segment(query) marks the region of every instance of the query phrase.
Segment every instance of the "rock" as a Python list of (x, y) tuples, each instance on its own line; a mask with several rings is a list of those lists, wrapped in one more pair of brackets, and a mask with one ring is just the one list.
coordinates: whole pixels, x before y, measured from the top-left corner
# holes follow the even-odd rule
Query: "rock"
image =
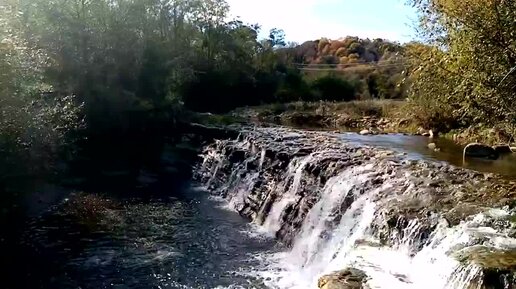
[(471, 143), (464, 148), (464, 158), (469, 157), (474, 158), (478, 158), (497, 159), (499, 155), (497, 151), (493, 148), (487, 145), (482, 144), (478, 143)]
[(516, 147), (510, 147), (511, 151), (514, 153), (516, 153)]
[[(370, 194), (372, 201), (378, 202), (378, 212), (382, 212), (381, 216), (371, 224), (371, 230), (383, 246), (397, 246), (399, 238), (411, 220), (417, 219), (421, 221), (416, 243), (410, 250), (415, 252), (428, 241), (439, 220), (439, 216), (446, 218), (447, 226), (455, 226), (490, 207), (499, 208), (513, 203), (515, 183), (509, 183), (495, 175), (490, 179), (484, 179), (486, 175), (445, 164), (403, 157), (397, 152), (393, 152), (391, 157), (387, 157), (384, 149), (353, 145), (342, 141), (339, 135), (274, 127), (243, 128), (243, 137), (236, 140), (223, 140), (212, 143), (204, 149), (203, 161), (193, 170), (194, 178), (209, 188), (213, 194), (232, 201), (234, 209), (243, 216), (262, 224), (270, 215), (273, 207), (287, 195), (293, 201), (284, 208), (281, 214), (281, 228), (275, 236), (287, 246), (293, 246), (306, 221), (307, 215), (335, 184), (327, 182), (349, 168), (367, 166), (375, 173), (369, 176), (340, 199), (332, 200), (331, 210), (335, 217), (328, 224), (324, 223), (325, 233), (322, 237), (326, 238), (341, 221), (342, 213), (347, 211), (356, 199), (352, 196)], [(341, 285), (348, 275), (342, 273), (340, 277), (321, 279), (321, 287), (328, 289), (332, 284)], [(293, 191), (289, 190), (297, 174), (295, 168), (302, 169), (302, 179), (294, 195), (290, 196)], [(281, 137), (293, 132), (302, 133), (303, 137), (284, 141)], [(303, 156), (311, 152), (317, 152), (305, 165)], [(481, 236), (470, 245), (481, 244), (488, 242)], [(503, 223), (498, 230), (509, 230), (505, 223), (497, 220), (491, 224)], [(393, 184), (393, 188), (379, 189), (382, 184)], [(363, 173), (358, 173), (351, 178), (361, 177)], [(231, 154), (236, 162), (228, 161)], [(398, 222), (402, 218), (406, 221)]]
[(344, 270), (335, 272), (321, 277), (318, 281), (318, 287), (322, 289), (361, 289), (366, 288), (363, 283), (367, 280), (367, 275), (363, 271), (353, 268), (349, 268)]
[(497, 145), (492, 147), (498, 154), (508, 154), (512, 153), (511, 147), (508, 145)]
[(368, 135), (372, 133), (368, 130), (363, 130), (358, 134), (363, 135)]
[(425, 131), (420, 129), (419, 131), (418, 129), (419, 134), (426, 137), (433, 138), (434, 138), (435, 135), (434, 134), (433, 130)]
[(436, 150), (437, 149), (437, 145), (434, 143), (429, 143), (428, 146), (428, 148), (432, 150)]

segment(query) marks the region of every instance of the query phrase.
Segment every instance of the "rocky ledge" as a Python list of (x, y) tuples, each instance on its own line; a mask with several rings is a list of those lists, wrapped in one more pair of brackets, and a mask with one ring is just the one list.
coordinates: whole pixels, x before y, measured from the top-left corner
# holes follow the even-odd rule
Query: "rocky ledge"
[[(337, 134), (329, 133), (301, 131), (283, 128), (242, 128), (238, 139), (219, 141), (205, 148), (204, 161), (196, 171), (197, 179), (208, 186), (214, 193), (226, 198), (239, 213), (259, 224), (268, 223), (272, 215), (278, 215), (279, 225), (275, 229), (276, 237), (289, 247), (300, 232), (308, 213), (320, 200), (332, 178), (347, 170), (366, 172), (362, 180), (351, 188), (352, 193), (338, 201), (342, 203), (332, 211), (331, 223), (338, 223), (343, 215), (359, 197), (368, 194), (368, 200), (375, 202), (375, 219), (370, 229), (380, 241), (379, 246), (395, 247), (406, 243), (415, 254), (430, 242), (435, 231), (440, 227), (463, 226), (467, 223), (474, 227), (490, 227), (492, 231), (480, 230), (466, 246), (482, 248), (483, 258), (475, 258), (473, 253), (456, 257), (462, 261), (485, 267), (484, 277), (491, 276), (484, 284), (484, 288), (511, 288), (514, 284), (514, 258), (495, 268), (484, 265), (487, 261), (516, 250), (516, 183), (492, 174), (485, 174), (441, 163), (410, 159), (391, 151), (377, 148), (355, 146), (342, 142)], [(337, 282), (343, 275), (323, 279), (323, 286)], [(277, 213), (278, 201), (285, 203), (281, 212)], [(497, 272), (494, 279), (490, 272)], [(362, 288), (358, 287), (339, 287), (344, 288)]]

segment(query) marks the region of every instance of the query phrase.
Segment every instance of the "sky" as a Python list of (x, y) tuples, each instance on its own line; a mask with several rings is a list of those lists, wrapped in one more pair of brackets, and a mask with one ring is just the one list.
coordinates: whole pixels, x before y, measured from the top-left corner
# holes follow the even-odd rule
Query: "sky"
[(414, 32), (415, 11), (404, 3), (408, 0), (226, 0), (230, 4), (232, 17), (238, 17), (244, 22), (253, 24), (257, 23), (261, 25), (263, 36), (273, 27), (285, 30), (287, 40), (301, 43), (308, 40), (314, 40), (323, 37), (334, 39), (350, 36), (358, 36), (362, 38), (382, 38), (394, 41), (405, 42), (409, 41), (413, 38)]

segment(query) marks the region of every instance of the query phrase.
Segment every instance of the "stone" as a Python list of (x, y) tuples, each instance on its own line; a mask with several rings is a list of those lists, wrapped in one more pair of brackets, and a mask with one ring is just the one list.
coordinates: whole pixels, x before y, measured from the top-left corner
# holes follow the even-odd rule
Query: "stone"
[(358, 134), (363, 135), (368, 135), (372, 133), (368, 130), (363, 130)]
[(429, 137), (432, 138), (434, 138), (436, 136), (434, 132), (432, 131), (434, 130), (429, 130), (428, 134), (429, 132)]
[(516, 153), (516, 147), (510, 147), (511, 151), (514, 153)]
[(512, 152), (511, 147), (508, 145), (496, 145), (492, 148), (499, 154), (511, 154)]
[(368, 287), (363, 286), (368, 276), (362, 271), (357, 269), (349, 268), (344, 270), (335, 272), (321, 277), (318, 281), (318, 287), (321, 289), (364, 289)]
[(436, 150), (437, 149), (437, 145), (434, 143), (429, 143), (428, 146), (428, 148), (432, 150)]
[(471, 158), (483, 158), (490, 159), (494, 160), (498, 158), (499, 155), (497, 151), (493, 148), (487, 145), (479, 143), (472, 143), (467, 145), (464, 149), (464, 155), (463, 153), (464, 158), (470, 157)]
[(420, 126), (417, 130), (416, 135), (424, 135), (422, 134), (427, 133), (425, 129), (421, 127)]
[(421, 134), (422, 136), (426, 137), (430, 137), (430, 133), (426, 132), (425, 132)]

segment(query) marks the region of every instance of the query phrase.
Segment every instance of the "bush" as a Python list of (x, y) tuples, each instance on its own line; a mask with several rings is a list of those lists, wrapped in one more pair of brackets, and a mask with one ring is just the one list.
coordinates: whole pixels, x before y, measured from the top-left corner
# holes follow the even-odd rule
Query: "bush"
[(340, 101), (350, 101), (355, 99), (357, 88), (348, 81), (344, 79), (338, 78), (334, 76), (326, 76), (317, 79), (311, 83), (311, 87), (313, 94), (313, 100)]

